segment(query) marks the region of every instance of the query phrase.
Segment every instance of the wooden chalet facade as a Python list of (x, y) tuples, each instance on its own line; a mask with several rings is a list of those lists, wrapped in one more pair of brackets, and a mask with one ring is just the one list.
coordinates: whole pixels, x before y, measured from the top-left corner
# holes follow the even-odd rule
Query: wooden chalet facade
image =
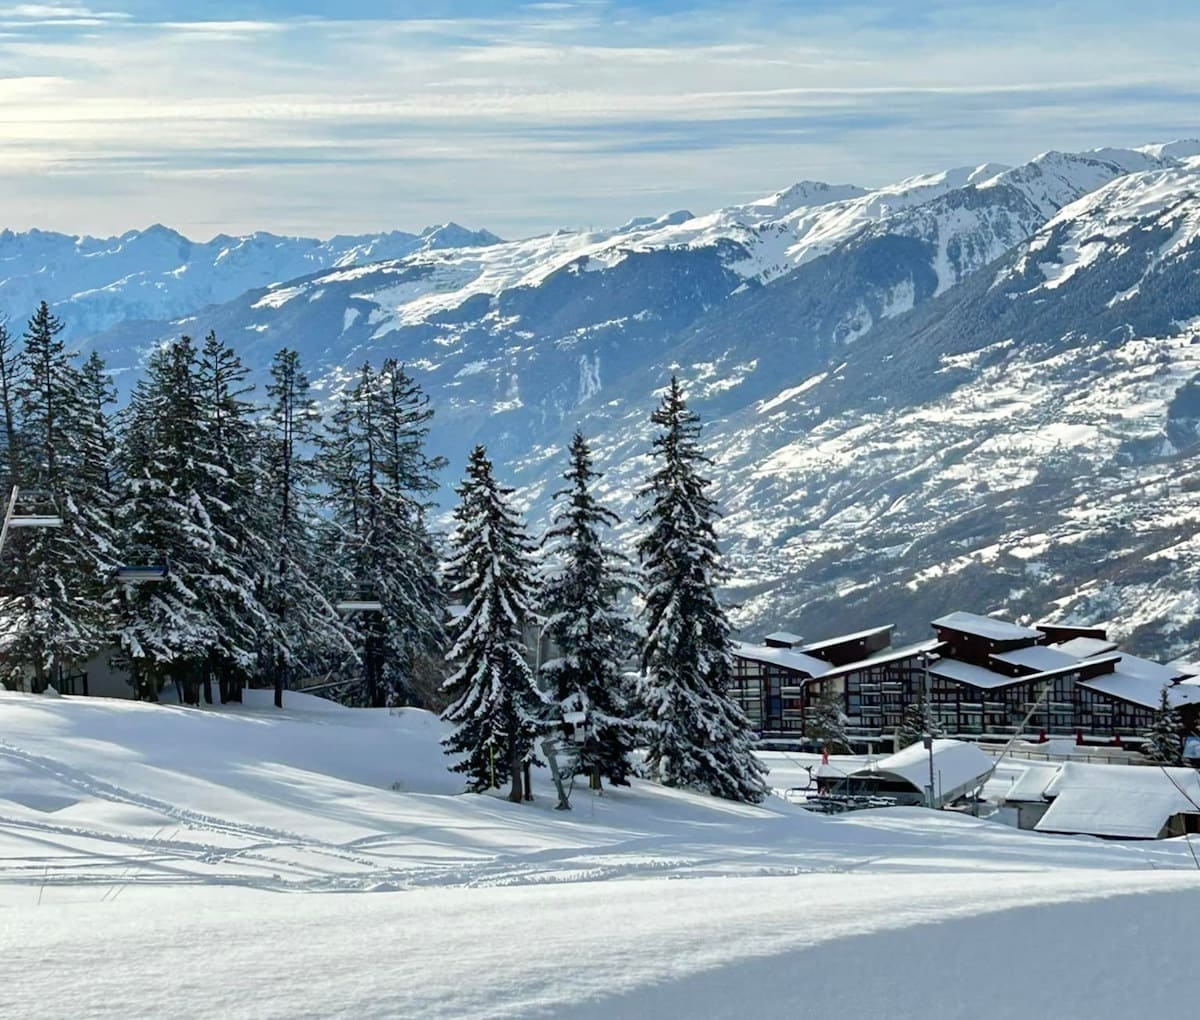
[(1007, 738), (1024, 723), (1027, 735), (1077, 735), (1106, 741), (1121, 738), (1137, 744), (1152, 721), (1163, 690), (1190, 730), (1200, 714), (1200, 676), (1121, 652), (1101, 628), (1048, 625), (1031, 628), (959, 611), (933, 621), (934, 638), (923, 643), (892, 649), (890, 625), (809, 644), (794, 634), (771, 634), (762, 645), (736, 644), (732, 692), (764, 740), (805, 741), (809, 715), (819, 698), (832, 693), (841, 701), (851, 737), (862, 746), (891, 742), (907, 708), (927, 691), (933, 714), (948, 736)]

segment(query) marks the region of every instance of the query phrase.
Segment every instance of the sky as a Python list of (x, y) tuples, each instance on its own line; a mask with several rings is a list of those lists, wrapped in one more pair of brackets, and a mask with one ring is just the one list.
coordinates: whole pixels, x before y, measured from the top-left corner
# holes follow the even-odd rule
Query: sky
[(951, 166), (1021, 162), (1044, 150), (1142, 144), (1200, 135), (1200, 72), (1194, 49), (1200, 13), (1181, 0), (988, 0), (759, 0), (341, 1), (291, 0), (54, 0), (18, 4), (0, 0), (0, 226), (108, 235), (160, 221), (198, 239), (257, 230), (316, 236), (420, 227), (452, 220), (514, 238), (562, 228), (599, 227), (684, 208), (698, 213), (765, 195), (804, 178), (872, 186)]

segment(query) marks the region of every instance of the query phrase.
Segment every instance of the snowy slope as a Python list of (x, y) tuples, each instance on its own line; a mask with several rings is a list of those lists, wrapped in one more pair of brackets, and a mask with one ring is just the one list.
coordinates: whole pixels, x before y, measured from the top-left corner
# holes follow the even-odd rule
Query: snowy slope
[[(931, 618), (964, 606), (1021, 617), (1111, 621), (1115, 634), (1145, 653), (1169, 658), (1192, 653), (1200, 641), (1197, 550), (1200, 432), (1200, 284), (1200, 161), (1189, 158), (1176, 167), (1128, 175), (1068, 207), (1009, 256), (913, 313), (877, 327), (834, 360), (786, 358), (781, 347), (762, 359), (776, 377), (773, 395), (729, 370), (750, 352), (732, 348), (723, 362), (696, 346), (677, 348), (677, 361), (710, 424), (707, 439), (716, 457), (740, 619), (754, 633), (785, 626), (814, 637), (855, 627), (896, 621), (904, 638), (924, 638)], [(614, 496), (645, 467), (628, 459), (640, 444), (622, 404), (598, 427)]]
[[(810, 815), (777, 798), (762, 807), (739, 806), (643, 784), (595, 798), (577, 790), (571, 814), (555, 813), (542, 776), (532, 805), (454, 792), (438, 746), (442, 725), (425, 713), (338, 709), (297, 694), (277, 713), (258, 691), (244, 708), (200, 709), (0, 694), (3, 736), (0, 746), (0, 953), (37, 963), (6, 970), (3, 1009), (20, 1017), (634, 1016), (799, 1014), (916, 1016), (894, 993), (918, 972), (964, 973), (999, 955), (1008, 969), (1034, 968), (1052, 952), (1060, 968), (1038, 973), (1042, 996), (1071, 996), (1063, 1016), (1117, 1017), (1136, 1004), (1171, 1009), (1189, 988), (1149, 962), (1182, 942), (1195, 884), (1194, 862), (1183, 840), (1135, 844), (1035, 835), (989, 822), (915, 809), (867, 812), (839, 819)], [(968, 1000), (979, 1017), (1027, 1016), (1029, 1001), (938, 979), (920, 996), (920, 1016), (958, 1018)]]
[[(8, 881), (44, 885), (70, 899), (80, 890), (122, 885), (134, 870), (138, 882), (160, 885), (233, 884), (284, 891), (487, 886), (658, 876), (695, 877), (838, 871), (851, 866), (872, 871), (977, 869), (985, 859), (1011, 867), (1114, 868), (1185, 865), (1184, 848), (1165, 844), (1118, 847), (1086, 840), (1029, 835), (988, 821), (914, 810), (833, 819), (810, 814), (779, 797), (755, 808), (641, 783), (597, 797), (578, 789), (571, 814), (558, 813), (546, 770), (537, 770), (535, 803), (517, 807), (495, 797), (462, 794), (462, 778), (449, 772), (439, 743), (446, 727), (428, 712), (339, 709), (303, 695), (289, 694), (285, 712), (275, 712), (266, 692), (252, 692), (246, 708), (198, 709), (107, 701), (0, 694), (0, 848)], [(783, 761), (785, 785), (795, 779)]]
[(499, 461), (516, 460), (599, 404), (626, 397), (630, 383), (664, 364), (707, 364), (741, 405), (777, 395), (777, 364), (817, 368), (875, 328), (946, 291), (1032, 234), (1064, 204), (1131, 170), (1177, 165), (1186, 145), (1167, 151), (1110, 150), (1078, 154), (1048, 153), (1012, 170), (990, 164), (917, 177), (874, 191), (804, 182), (762, 200), (696, 217), (682, 211), (593, 233), (563, 232), (482, 247), (423, 251), (400, 259), (339, 269), (256, 289), (229, 303), (173, 322), (125, 324), (90, 340), (126, 378), (150, 345), (170, 335), (214, 329), (236, 344), (260, 373), (283, 344), (299, 350), (314, 380), (329, 393), (366, 358), (401, 357), (418, 373), (438, 409), (437, 451), (458, 464), (473, 443), (485, 440)]

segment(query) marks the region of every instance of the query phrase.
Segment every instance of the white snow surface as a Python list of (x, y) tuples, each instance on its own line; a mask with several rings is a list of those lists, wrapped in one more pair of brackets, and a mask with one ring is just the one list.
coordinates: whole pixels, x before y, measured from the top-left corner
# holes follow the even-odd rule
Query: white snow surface
[[(1101, 1020), (1190, 1002), (1185, 970), (1152, 963), (1183, 940), (1190, 907), (1200, 905), (1193, 860), (1182, 840), (1137, 844), (1034, 834), (952, 813), (897, 809), (830, 818), (812, 815), (778, 796), (755, 808), (640, 783), (595, 797), (576, 789), (571, 813), (557, 813), (542, 769), (530, 805), (459, 793), (462, 778), (447, 772), (438, 741), (446, 727), (428, 712), (344, 709), (294, 693), (277, 713), (265, 692), (250, 692), (245, 707), (199, 708), (0, 693), (0, 949), (5, 960), (2, 1014), (17, 1017), (393, 1017), (622, 1016), (867, 1015), (889, 1003), (893, 1017), (1026, 1016), (1027, 998), (974, 993), (952, 976), (975, 972), (981, 959), (1002, 954), (1006, 968), (1039, 973), (1038, 996), (1070, 1003), (1070, 1014)], [(764, 752), (777, 788), (800, 785), (804, 759)], [(895, 994), (933, 967), (948, 980), (923, 982), (920, 1000)]]
[[(1192, 155), (1175, 165), (1122, 176), (1061, 208), (1029, 242), (1025, 256), (1011, 269), (1010, 276), (1022, 274), (1032, 260), (1045, 278), (1043, 289), (1053, 290), (1112, 249), (1120, 249), (1130, 232), (1143, 231), (1160, 224), (1171, 228), (1171, 235), (1147, 266), (1143, 277), (1163, 262), (1177, 255), (1200, 235), (1200, 157)], [(1065, 232), (1057, 251), (1043, 256), (1054, 237)], [(1115, 298), (1115, 302), (1135, 295), (1139, 287), (1137, 283)]]

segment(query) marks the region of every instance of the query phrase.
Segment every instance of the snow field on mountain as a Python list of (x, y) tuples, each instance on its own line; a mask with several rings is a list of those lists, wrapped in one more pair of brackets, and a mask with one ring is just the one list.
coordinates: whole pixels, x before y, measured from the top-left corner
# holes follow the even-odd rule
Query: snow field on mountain
[[(867, 416), (858, 413), (832, 418), (755, 462), (755, 446), (741, 442), (737, 428), (786, 431), (786, 408), (768, 402), (754, 423), (718, 423), (711, 438), (724, 474), (725, 535), (730, 539), (738, 586), (750, 587), (778, 577), (781, 565), (803, 577), (810, 563), (857, 542), (869, 529), (894, 535), (892, 560), (907, 571), (906, 583), (913, 591), (928, 581), (1008, 554), (1025, 560), (1028, 573), (1037, 573), (1041, 559), (1023, 552), (1035, 539), (1041, 547), (1077, 543), (1117, 526), (1143, 534), (1200, 524), (1200, 493), (1180, 480), (1189, 465), (1167, 459), (1130, 463), (1124, 451), (1140, 443), (1167, 458), (1176, 451), (1167, 438), (1169, 405), (1179, 388), (1200, 372), (1200, 348), (1187, 333), (1046, 350), (1004, 342), (985, 350), (943, 359), (948, 369), (971, 367), (973, 375), (940, 400)], [(927, 564), (911, 554), (920, 542), (976, 512), (983, 499), (1025, 501), (1028, 488), (1046, 470), (1063, 470), (1060, 492), (1077, 493), (1048, 518), (1029, 513), (1014, 526), (955, 555), (936, 545), (928, 547), (938, 560)], [(1089, 609), (1085, 585), (1076, 585), (1080, 618), (1105, 619), (1123, 605), (1118, 633), (1130, 633), (1145, 621), (1186, 619), (1196, 603), (1186, 592), (1164, 589), (1151, 598), (1144, 589), (1107, 607), (1100, 599)], [(850, 459), (857, 465), (855, 485), (831, 483)], [(921, 478), (920, 495), (896, 500), (907, 479)], [(1102, 467), (1113, 476), (1097, 499), (1094, 472)], [(763, 505), (794, 509), (794, 515), (761, 513)], [(752, 596), (745, 605), (748, 616), (756, 613)], [(889, 569), (889, 557), (882, 557), (876, 569)]]
[[(825, 819), (776, 797), (756, 808), (641, 784), (595, 797), (578, 788), (571, 813), (558, 813), (542, 769), (531, 805), (460, 793), (460, 777), (448, 773), (438, 742), (446, 727), (427, 712), (351, 710), (292, 693), (283, 712), (272, 709), (267, 692), (251, 692), (244, 707), (194, 709), (86, 699), (0, 694), (0, 953), (13, 965), (5, 969), (5, 1010), (22, 1017), (266, 1017), (735, 1016), (748, 1010), (861, 1015), (891, 1002), (898, 1016), (962, 1017), (971, 1000), (960, 980), (985, 958), (1020, 973), (1054, 952), (1056, 968), (1039, 974), (1037, 995), (1089, 1006), (1086, 1016), (1107, 1020), (1134, 1004), (1178, 1005), (1182, 988), (1170, 973), (1140, 965), (1169, 950), (1200, 894), (1192, 858), (1182, 840), (1143, 844), (1038, 835), (955, 814), (904, 808)], [(804, 784), (811, 758), (764, 752), (778, 788)], [(1025, 1016), (1028, 998), (990, 995), (970, 1016)], [(1022, 766), (1009, 764), (997, 783), (1011, 782)]]

